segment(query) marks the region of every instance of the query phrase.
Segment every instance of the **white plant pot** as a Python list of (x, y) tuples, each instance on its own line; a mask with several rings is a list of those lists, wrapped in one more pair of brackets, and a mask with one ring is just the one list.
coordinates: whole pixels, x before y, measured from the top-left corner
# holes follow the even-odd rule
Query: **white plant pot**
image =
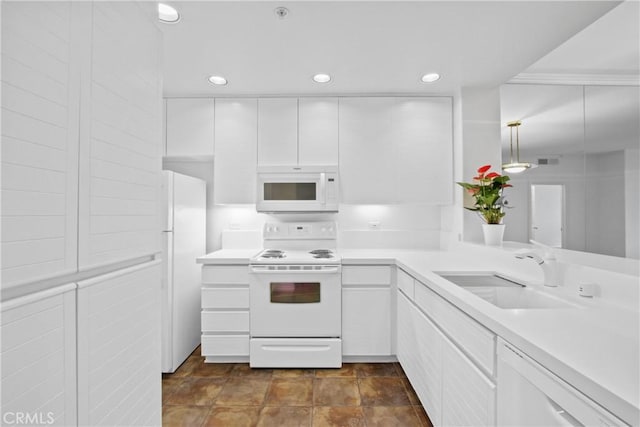
[(482, 224), (483, 229), (485, 245), (494, 246), (502, 246), (505, 227), (505, 224)]

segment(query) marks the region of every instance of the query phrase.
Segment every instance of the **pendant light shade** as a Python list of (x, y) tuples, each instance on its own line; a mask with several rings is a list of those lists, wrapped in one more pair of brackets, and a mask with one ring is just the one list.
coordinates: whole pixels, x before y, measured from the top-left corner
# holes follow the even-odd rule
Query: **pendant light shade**
[[(519, 133), (518, 129), (521, 124), (521, 121), (514, 121), (506, 123), (510, 130), (510, 159), (509, 163), (502, 164), (502, 170), (508, 173), (520, 173), (537, 165), (527, 162), (521, 162), (519, 156)], [(514, 127), (516, 130), (516, 158), (514, 162), (513, 137), (513, 131)]]

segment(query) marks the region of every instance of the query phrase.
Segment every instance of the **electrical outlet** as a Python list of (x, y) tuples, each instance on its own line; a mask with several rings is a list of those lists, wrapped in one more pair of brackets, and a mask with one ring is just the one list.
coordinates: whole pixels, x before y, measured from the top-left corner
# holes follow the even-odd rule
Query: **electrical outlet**
[(371, 229), (379, 229), (380, 227), (380, 221), (369, 221), (368, 224), (368, 228)]

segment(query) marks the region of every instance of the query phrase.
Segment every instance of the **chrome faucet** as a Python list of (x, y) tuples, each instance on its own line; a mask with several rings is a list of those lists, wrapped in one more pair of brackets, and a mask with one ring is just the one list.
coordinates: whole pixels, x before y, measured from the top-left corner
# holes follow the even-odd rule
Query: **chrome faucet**
[(544, 251), (542, 257), (536, 250), (522, 249), (515, 252), (515, 257), (519, 259), (524, 259), (528, 258), (534, 260), (542, 268), (544, 275), (544, 285), (550, 287), (557, 287), (559, 284), (559, 272), (557, 260), (551, 247), (542, 244), (531, 239), (530, 242), (539, 247)]

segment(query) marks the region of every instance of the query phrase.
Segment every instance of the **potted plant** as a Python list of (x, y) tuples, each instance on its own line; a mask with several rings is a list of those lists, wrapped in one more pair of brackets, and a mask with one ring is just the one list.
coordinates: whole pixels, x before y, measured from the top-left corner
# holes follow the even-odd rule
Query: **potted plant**
[(484, 221), (483, 228), (485, 240), (485, 244), (501, 246), (504, 233), (504, 224), (502, 224), (502, 219), (505, 215), (505, 211), (506, 201), (503, 195), (504, 188), (513, 186), (507, 183), (510, 179), (508, 176), (490, 171), (492, 165), (485, 165), (477, 169), (478, 175), (473, 178), (474, 183), (456, 182), (461, 186), (472, 196), (476, 203), (471, 207), (465, 207), (466, 209), (477, 212)]

